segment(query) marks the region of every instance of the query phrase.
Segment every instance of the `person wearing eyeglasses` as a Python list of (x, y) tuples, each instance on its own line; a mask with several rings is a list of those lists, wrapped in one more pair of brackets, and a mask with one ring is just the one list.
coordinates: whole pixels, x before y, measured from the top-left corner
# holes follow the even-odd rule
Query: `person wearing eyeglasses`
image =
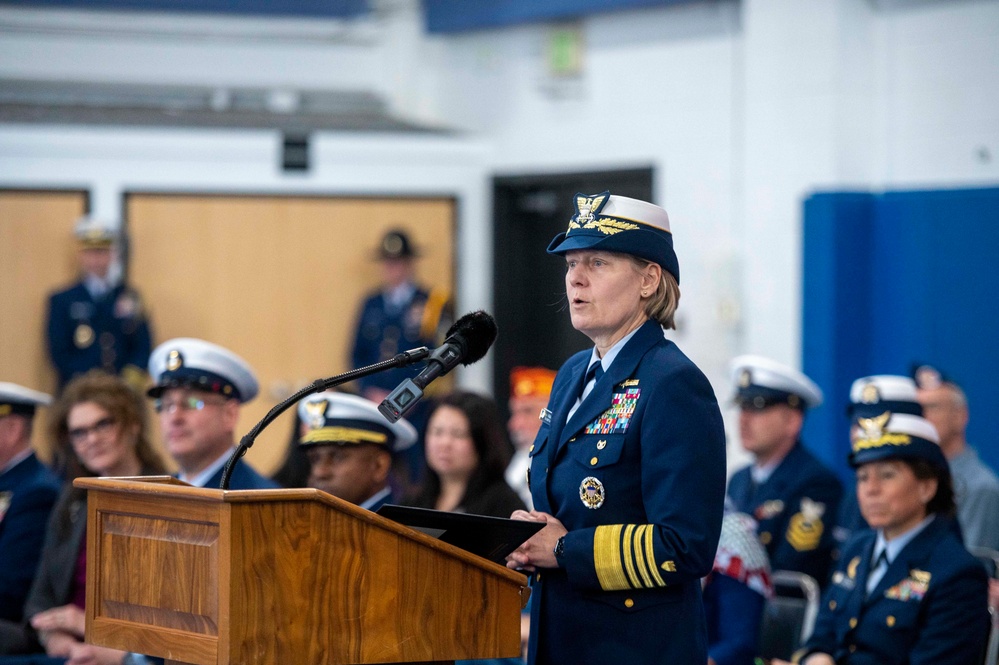
[[(213, 343), (193, 338), (176, 338), (164, 342), (152, 352), (148, 371), (156, 384), (146, 392), (154, 400), (164, 444), (168, 452), (179, 467), (178, 478), (196, 487), (219, 488), (224, 467), (235, 446), (235, 433), (241, 405), (253, 399), (258, 394), (258, 381), (250, 365), (235, 353)], [(229, 489), (269, 489), (279, 487), (275, 482), (262, 476), (243, 460), (234, 467)]]
[[(19, 634), (4, 635), (5, 652), (44, 653), (54, 663), (63, 659), (96, 664), (122, 664), (128, 653), (84, 643), (84, 609), (86, 597), (86, 529), (87, 525), (86, 492), (69, 484), (63, 490), (51, 515), (37, 575), (24, 606), (24, 615), (28, 620)], [(121, 379), (97, 369), (71, 380), (50, 414), (50, 435), (67, 457), (68, 476), (131, 476), (164, 474), (167, 467), (148, 439), (146, 411), (142, 398)]]

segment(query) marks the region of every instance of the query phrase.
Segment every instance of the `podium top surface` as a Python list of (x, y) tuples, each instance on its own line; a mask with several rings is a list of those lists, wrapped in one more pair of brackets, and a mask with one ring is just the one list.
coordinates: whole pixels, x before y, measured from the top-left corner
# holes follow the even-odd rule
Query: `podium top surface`
[(142, 476), (138, 477), (84, 477), (74, 480), (74, 486), (91, 492), (96, 491), (112, 494), (126, 494), (134, 497), (143, 496), (162, 501), (178, 501), (223, 504), (282, 503), (300, 502), (321, 504), (331, 510), (339, 511), (384, 530), (389, 531), (499, 576), (519, 585), (526, 586), (526, 577), (520, 573), (393, 521), (315, 488), (250, 490), (224, 490), (213, 488), (197, 488), (171, 476)]

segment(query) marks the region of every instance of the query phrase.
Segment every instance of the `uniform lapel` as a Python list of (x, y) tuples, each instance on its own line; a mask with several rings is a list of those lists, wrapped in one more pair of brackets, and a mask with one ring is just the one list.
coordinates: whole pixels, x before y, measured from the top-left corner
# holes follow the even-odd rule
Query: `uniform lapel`
[(867, 605), (882, 597), (889, 588), (908, 578), (912, 569), (921, 567), (930, 554), (936, 538), (936, 530), (941, 528), (941, 518), (936, 518), (930, 524), (899, 552), (898, 556), (892, 561), (883, 577), (868, 596), (865, 603)]
[[(664, 338), (661, 326), (656, 321), (646, 321), (620, 351), (610, 367), (603, 375), (560, 433), (557, 440), (559, 450), (572, 437), (597, 417), (610, 406), (614, 386), (631, 377), (642, 358), (649, 349)], [(582, 376), (573, 384), (581, 389)], [(578, 389), (571, 399), (570, 407), (579, 393)]]
[(589, 359), (589, 354), (580, 354), (580, 358), (575, 367), (569, 369), (568, 389), (552, 396), (557, 400), (552, 403), (552, 412), (550, 418), (550, 430), (548, 446), (548, 453), (550, 464), (554, 461), (556, 452), (560, 447), (560, 442), (566, 427), (566, 419), (568, 413), (582, 389), (582, 382)]
[(870, 572), (871, 559), (876, 541), (876, 535), (872, 533), (868, 542), (863, 548), (856, 568), (854, 592), (849, 597), (847, 603), (847, 616), (852, 617), (859, 617), (861, 610), (865, 605), (866, 589), (867, 580)]

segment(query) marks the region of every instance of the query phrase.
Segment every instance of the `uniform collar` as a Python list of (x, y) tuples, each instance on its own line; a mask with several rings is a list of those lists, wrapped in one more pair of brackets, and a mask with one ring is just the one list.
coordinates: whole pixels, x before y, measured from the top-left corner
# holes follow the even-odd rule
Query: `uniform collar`
[(232, 448), (229, 448), (218, 458), (201, 472), (194, 476), (187, 476), (182, 473), (178, 473), (178, 478), (196, 487), (205, 487), (207, 482), (223, 467), (232, 453)]
[(930, 514), (918, 524), (908, 531), (894, 538), (890, 541), (886, 541), (883, 530), (878, 529), (873, 552), (872, 560), (876, 560), (882, 550), (887, 550), (886, 557), (889, 565), (895, 560), (903, 549), (917, 536), (930, 525), (936, 516), (935, 514)]
[(30, 457), (34, 453), (30, 446), (27, 449), (16, 455), (2, 468), (0, 468), (0, 476), (11, 470)]
[(386, 498), (391, 494), (391, 490), (389, 487), (385, 487), (360, 504), (359, 507), (367, 510), (371, 510), (373, 506), (377, 505), (381, 501)]

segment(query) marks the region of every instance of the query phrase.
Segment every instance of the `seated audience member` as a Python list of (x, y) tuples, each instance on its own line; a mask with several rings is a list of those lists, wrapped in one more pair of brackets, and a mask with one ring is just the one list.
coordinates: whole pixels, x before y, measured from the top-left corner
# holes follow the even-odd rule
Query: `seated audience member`
[[(922, 408), (917, 400), (915, 383), (910, 377), (893, 375), (874, 375), (860, 378), (854, 381), (849, 392), (849, 404), (846, 411), (850, 422), (850, 441), (854, 439), (858, 429), (857, 419), (877, 416), (886, 411), (922, 416)], [(838, 514), (839, 522), (835, 529), (835, 537), (839, 544), (846, 542), (853, 533), (869, 527), (860, 513), (855, 487), (855, 483), (851, 481), (849, 491), (844, 491)]]
[(743, 513), (732, 512), (724, 516), (719, 544), (712, 571), (704, 581), (704, 605), (708, 628), (708, 665), (753, 665), (758, 650), (759, 634), (766, 599), (773, 595), (769, 563), (765, 552), (757, 537), (755, 520)]
[(987, 608), (987, 576), (981, 564), (965, 550), (950, 523), (956, 513), (950, 472), (932, 425), (923, 417), (887, 411), (878, 416), (858, 419), (859, 431), (853, 443), (849, 462), (856, 470), (858, 502), (863, 516), (872, 529), (860, 532), (846, 544), (820, 609), (814, 632), (794, 661), (808, 665), (908, 664), (969, 665), (981, 662), (989, 627)]
[(308, 480), (310, 465), (305, 452), (300, 445), (300, 440), (304, 430), (304, 426), (299, 414), (300, 408), (295, 410), (284, 461), (270, 478), (282, 488), (301, 488), (308, 487)]
[(806, 449), (800, 438), (806, 410), (817, 406), (823, 401), (820, 389), (805, 374), (767, 358), (756, 356), (741, 356), (732, 360), (731, 367), (736, 390), (735, 401), (740, 408), (739, 429), (742, 446), (756, 457), (753, 464), (735, 473), (729, 481), (728, 495), (736, 510), (751, 515), (758, 523), (760, 541), (766, 549), (772, 569), (802, 572), (811, 576), (821, 585), (826, 584), (835, 544), (832, 531), (842, 492), (841, 484), (837, 477)]
[[(241, 405), (253, 399), (258, 393), (258, 383), (252, 369), (246, 361), (223, 347), (199, 339), (178, 338), (162, 343), (151, 354), (149, 372), (156, 384), (147, 391), (148, 396), (154, 398), (164, 443), (168, 452), (180, 468), (178, 478), (197, 487), (219, 488), (225, 464), (235, 447), (235, 433)], [(243, 459), (234, 468), (229, 489), (268, 489), (277, 487), (276, 483), (260, 475)]]
[(510, 395), (509, 406), (510, 415), (507, 425), (514, 452), (505, 472), (506, 482), (514, 489), (529, 509), (533, 507), (533, 503), (527, 477), (530, 461), (529, 449), (533, 444), (541, 425), (541, 411), (547, 407), (556, 372), (543, 367), (514, 367), (510, 375)]
[(395, 503), (389, 482), (393, 453), (409, 448), (416, 442), (417, 434), (415, 428), (404, 419), (390, 424), (379, 411), (376, 404), (364, 398), (337, 392), (328, 391), (310, 396), (299, 402), (298, 414), (304, 426), (299, 445), (305, 451), (310, 465), (307, 486), (319, 489), (366, 509), (374, 511), (387, 503)]
[[(15, 651), (43, 653), (52, 661), (34, 658), (4, 659), (0, 662), (61, 662), (65, 658), (74, 663), (122, 664), (127, 653), (83, 643), (85, 598), (87, 502), (86, 491), (66, 485), (49, 520), (45, 544), (37, 574), (24, 608), (31, 627), (25, 625)], [(141, 397), (120, 378), (95, 370), (73, 380), (66, 386), (51, 415), (51, 433), (54, 440), (72, 450), (75, 462), (84, 476), (130, 476), (163, 474), (166, 467), (148, 440), (145, 406)]]
[(916, 370), (917, 397), (923, 409), (923, 414), (934, 426), (939, 434), (941, 450), (948, 461), (953, 479), (958, 518), (966, 547), (983, 547), (999, 551), (999, 478), (979, 457), (977, 451), (966, 441), (966, 430), (969, 418), (967, 399), (963, 391), (957, 384), (942, 377), (939, 372), (927, 366), (923, 366)]
[(45, 524), (60, 491), (60, 483), (56, 476), (37, 459), (31, 447), (33, 423), (36, 407), (51, 404), (49, 395), (11, 383), (1, 382), (0, 387), (0, 550), (3, 560), (0, 570), (0, 643), (7, 621), (16, 624), (21, 621), (24, 603), (34, 577), (45, 534)]
[(524, 504), (503, 478), (507, 461), (505, 434), (495, 402), (490, 398), (473, 393), (460, 391), (445, 396), (437, 403), (429, 418), (425, 438), (426, 470), (423, 484), (416, 494), (407, 501), (408, 505), (447, 511), (502, 517), (509, 517), (514, 510), (524, 510)]

